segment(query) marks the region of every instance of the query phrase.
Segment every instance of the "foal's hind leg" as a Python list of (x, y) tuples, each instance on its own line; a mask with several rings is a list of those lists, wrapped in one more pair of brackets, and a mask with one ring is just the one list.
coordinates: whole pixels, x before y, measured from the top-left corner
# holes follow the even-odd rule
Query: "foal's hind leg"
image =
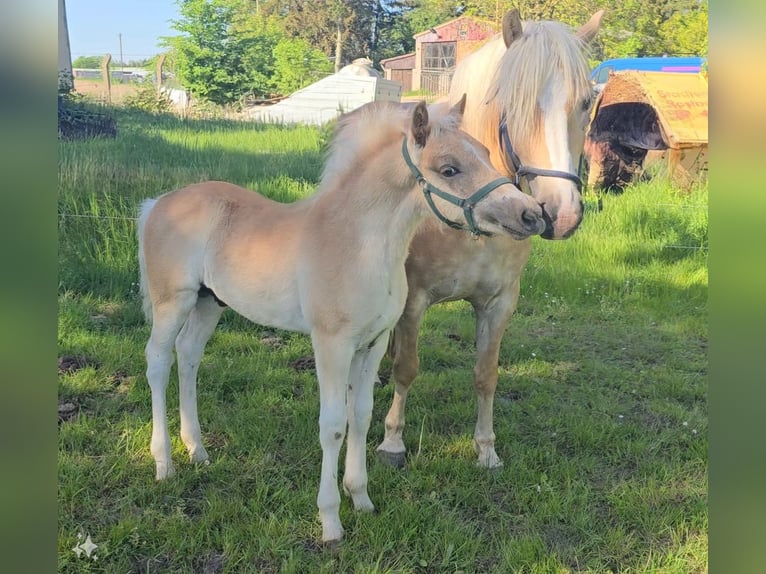
[(198, 295), (193, 291), (183, 291), (176, 294), (175, 298), (161, 303), (155, 303), (152, 310), (152, 325), (151, 334), (145, 350), (147, 365), (146, 376), (151, 389), (152, 401), (152, 415), (153, 419), (151, 445), (150, 449), (156, 463), (156, 479), (161, 480), (173, 475), (174, 469), (171, 458), (171, 447), (166, 418), (166, 390), (173, 361), (173, 343), (195, 303)]
[(387, 333), (383, 333), (372, 347), (356, 353), (352, 361), (348, 384), (347, 403), (348, 432), (345, 469), (343, 484), (346, 491), (352, 498), (356, 510), (369, 512), (374, 511), (374, 506), (367, 493), (366, 440), (372, 415), (374, 378), (387, 345)]
[(503, 465), (495, 450), (495, 435), (493, 429), (493, 405), (498, 376), (498, 366), (500, 345), (506, 328), (517, 303), (519, 287), (518, 281), (510, 288), (489, 301), (479, 304), (474, 302), (474, 308), (476, 315), (476, 336), (477, 360), (474, 370), (474, 384), (477, 395), (478, 416), (474, 436), (474, 446), (478, 456), (477, 465), (488, 468), (497, 468)]
[(381, 461), (392, 466), (401, 467), (405, 464), (406, 448), (402, 439), (405, 422), (405, 407), (409, 388), (418, 374), (419, 364), (417, 344), (419, 331), (424, 314), (428, 306), (426, 293), (410, 291), (405, 309), (396, 326), (393, 335), (393, 361), (391, 377), (394, 383), (394, 394), (391, 406), (385, 419), (385, 438), (376, 450)]
[(181, 437), (189, 453), (191, 462), (204, 462), (208, 460), (208, 455), (202, 443), (197, 411), (196, 385), (198, 368), (207, 342), (214, 331), (224, 309), (210, 296), (200, 297), (176, 339), (176, 347), (179, 381), (180, 425)]

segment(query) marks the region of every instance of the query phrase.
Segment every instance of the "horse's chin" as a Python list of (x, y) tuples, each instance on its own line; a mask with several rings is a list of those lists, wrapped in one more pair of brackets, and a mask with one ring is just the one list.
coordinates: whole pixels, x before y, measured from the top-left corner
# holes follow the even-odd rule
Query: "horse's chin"
[(557, 221), (550, 225), (547, 220), (545, 231), (540, 235), (543, 239), (552, 240), (564, 240), (570, 238), (575, 233), (579, 226), (581, 220), (579, 220), (573, 225), (557, 225)]
[(543, 219), (545, 223), (545, 229), (540, 235), (543, 239), (552, 240), (562, 240), (567, 239), (573, 235), (578, 228), (582, 220), (582, 211), (568, 215), (558, 215), (552, 218), (543, 204)]

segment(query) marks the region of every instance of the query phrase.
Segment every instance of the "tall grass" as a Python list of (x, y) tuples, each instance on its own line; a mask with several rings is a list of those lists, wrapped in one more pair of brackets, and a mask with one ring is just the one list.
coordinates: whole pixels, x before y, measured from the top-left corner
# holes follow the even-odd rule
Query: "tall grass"
[[(252, 188), (280, 201), (293, 201), (313, 192), (321, 169), (325, 132), (311, 128), (288, 128), (222, 121), (198, 121), (117, 111), (117, 139), (60, 143), (59, 218), (59, 356), (89, 359), (58, 378), (60, 402), (74, 405), (77, 415), (59, 424), (59, 571), (64, 572), (703, 572), (707, 571), (706, 404), (707, 186), (683, 192), (660, 179), (633, 185), (619, 195), (586, 196), (586, 216), (578, 233), (566, 242), (536, 240), (522, 283), (522, 297), (501, 349), (495, 420), (498, 452), (506, 465), (494, 473), (476, 467), (472, 445), (475, 405), (472, 384), (474, 329), (470, 305), (452, 302), (430, 309), (421, 332), (421, 374), (410, 395), (404, 439), (409, 449), (406, 469), (397, 471), (379, 464), (371, 453), (383, 435), (383, 419), (393, 393), (390, 383), (377, 388), (369, 444), (370, 493), (380, 512), (374, 516), (356, 515), (345, 500), (340, 511), (349, 536), (337, 551), (321, 548), (315, 502), (321, 456), (317, 437), (318, 397), (314, 372), (297, 368), (312, 349), (306, 336), (255, 326), (227, 311), (200, 365), (199, 416), (212, 464), (200, 468), (185, 462), (175, 405), (168, 411), (178, 476), (156, 485), (148, 447), (151, 430), (150, 394), (144, 377), (143, 347), (148, 336), (137, 295), (135, 215), (140, 200), (203, 179), (222, 179)], [(89, 535), (98, 546), (94, 559), (71, 550)], [(168, 404), (178, 405), (174, 374), (168, 392)]]

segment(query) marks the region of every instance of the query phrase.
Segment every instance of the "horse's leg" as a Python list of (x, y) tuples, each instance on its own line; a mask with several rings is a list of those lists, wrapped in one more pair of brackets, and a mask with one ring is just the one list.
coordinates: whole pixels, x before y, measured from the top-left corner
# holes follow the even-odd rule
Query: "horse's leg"
[(495, 435), (493, 429), (493, 405), (498, 376), (498, 366), (500, 345), (509, 321), (517, 303), (519, 291), (519, 284), (517, 280), (510, 287), (488, 301), (474, 304), (476, 319), (476, 334), (477, 362), (474, 369), (474, 384), (477, 394), (478, 414), (474, 437), (474, 446), (478, 456), (478, 465), (488, 468), (495, 468), (503, 465), (495, 450)]
[(208, 455), (202, 443), (200, 427), (198, 420), (196, 390), (198, 368), (207, 342), (214, 331), (224, 309), (213, 297), (200, 297), (176, 339), (176, 348), (179, 382), (180, 424), (181, 437), (189, 453), (191, 462), (204, 462), (208, 460)]
[(346, 491), (352, 498), (355, 509), (369, 512), (374, 511), (374, 506), (367, 493), (366, 440), (372, 415), (374, 379), (382, 357), (385, 353), (388, 339), (387, 333), (383, 333), (372, 347), (356, 354), (351, 364), (348, 387), (347, 415), (348, 419), (348, 434), (345, 469), (343, 484)]
[(313, 331), (311, 335), (320, 392), (319, 436), (322, 449), (321, 476), (317, 501), (322, 527), (322, 541), (327, 542), (339, 541), (343, 535), (343, 530), (339, 515), (340, 498), (337, 477), (339, 453), (345, 436), (347, 420), (346, 405), (346, 396), (351, 362), (354, 353), (352, 347), (347, 341)]
[(184, 291), (176, 294), (175, 298), (153, 306), (151, 334), (145, 350), (147, 366), (146, 376), (151, 389), (153, 426), (150, 450), (155, 460), (156, 468), (156, 479), (161, 480), (173, 475), (174, 469), (171, 458), (171, 447), (166, 418), (166, 390), (173, 361), (173, 343), (195, 303), (198, 294), (191, 291)]
[(418, 373), (419, 363), (417, 344), (419, 331), (428, 303), (427, 295), (423, 292), (410, 291), (405, 308), (393, 332), (393, 361), (391, 377), (394, 383), (394, 394), (391, 406), (385, 419), (385, 434), (384, 439), (376, 450), (382, 462), (400, 468), (405, 464), (406, 449), (402, 437), (405, 420), (404, 412), (408, 390)]

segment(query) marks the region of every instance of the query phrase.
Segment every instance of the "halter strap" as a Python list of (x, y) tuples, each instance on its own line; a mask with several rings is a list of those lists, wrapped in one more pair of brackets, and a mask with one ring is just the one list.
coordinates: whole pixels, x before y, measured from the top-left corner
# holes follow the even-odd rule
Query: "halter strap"
[[(503, 177), (493, 180), (482, 187), (468, 198), (462, 198), (443, 191), (428, 182), (418, 168), (412, 161), (407, 148), (407, 139), (405, 135), (402, 145), (402, 155), (407, 165), (419, 184), (423, 185), (423, 192), (428, 204), (438, 219), (454, 229), (470, 231), (476, 237), (483, 235), (488, 236), (492, 234), (478, 228), (474, 220), (473, 211), (474, 206), (492, 191), (503, 184), (512, 183), (509, 178)], [(451, 220), (444, 216), (436, 206), (432, 198), (432, 193), (462, 209), (468, 226)]]
[(528, 181), (537, 176), (551, 177), (555, 177), (571, 181), (576, 185), (578, 192), (582, 192), (582, 180), (578, 175), (562, 171), (545, 169), (522, 165), (520, 159), (513, 148), (508, 133), (506, 120), (503, 118), (499, 127), (499, 135), (501, 143), (501, 147), (510, 159), (515, 172), (514, 181), (515, 185), (519, 188), (521, 178), (525, 177)]

